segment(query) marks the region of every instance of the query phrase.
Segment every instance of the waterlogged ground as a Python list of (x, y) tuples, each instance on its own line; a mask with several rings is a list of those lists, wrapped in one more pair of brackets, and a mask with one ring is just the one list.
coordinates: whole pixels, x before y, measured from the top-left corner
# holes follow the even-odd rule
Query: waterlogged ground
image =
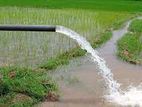
[[(105, 100), (103, 96), (107, 94), (106, 89), (103, 78), (99, 75), (98, 76), (98, 72), (97, 68), (93, 62), (89, 59), (89, 55), (87, 55), (87, 56), (73, 60), (71, 62), (68, 68), (58, 68), (56, 72), (52, 74), (59, 83), (61, 91), (61, 97), (59, 101), (60, 102), (45, 102), (38, 106), (44, 107), (48, 107), (46, 106), (53, 107), (103, 107), (120, 107), (122, 106), (116, 104), (110, 103)], [(127, 31), (126, 27), (122, 28), (113, 32), (113, 38), (103, 46), (101, 48), (97, 49), (99, 52), (101, 57), (103, 57), (107, 62), (107, 64), (112, 71), (114, 75), (114, 78), (120, 83), (122, 83), (121, 87), (122, 91), (127, 89), (129, 85), (136, 86), (140, 84), (142, 80), (141, 75), (142, 77), (142, 66), (138, 66), (130, 64), (123, 62), (116, 57), (116, 41), (124, 35)]]
[[(90, 42), (99, 41), (101, 37), (101, 34), (107, 32), (105, 31), (109, 31), (112, 27), (117, 27), (121, 25), (124, 21), (134, 15), (131, 14), (126, 12), (125, 13), (119, 12), (110, 12), (96, 11), (96, 12), (88, 10), (78, 9), (80, 10), (72, 9), (68, 9), (68, 11), (64, 10), (56, 9), (43, 9), (29, 8), (7, 7), (0, 7), (0, 24), (6, 24), (17, 25), (21, 24), (26, 25), (62, 25), (70, 28), (87, 38)], [(0, 65), (4, 66), (7, 65), (12, 65), (25, 66), (36, 67), (36, 66), (49, 58), (54, 57), (57, 55), (69, 50), (71, 48), (76, 47), (76, 43), (67, 37), (56, 33), (41, 33), (21, 32), (0, 32)]]
[(106, 88), (105, 88), (103, 79), (97, 74), (97, 70), (95, 65), (90, 61), (89, 56), (86, 56), (84, 57), (72, 60), (70, 64), (70, 65), (56, 69), (56, 71), (52, 74), (51, 74), (59, 84), (61, 93), (61, 98), (60, 96), (59, 102), (45, 102), (39, 105), (39, 107), (48, 107), (46, 106), (53, 107), (95, 107), (93, 106), (100, 107), (107, 107), (107, 105), (110, 106), (110, 104), (105, 102), (104, 98), (101, 97), (105, 94), (104, 93)]

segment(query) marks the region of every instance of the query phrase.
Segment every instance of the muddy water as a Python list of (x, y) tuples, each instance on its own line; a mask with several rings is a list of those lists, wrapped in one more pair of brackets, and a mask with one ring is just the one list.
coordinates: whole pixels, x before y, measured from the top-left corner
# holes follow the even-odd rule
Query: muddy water
[[(120, 107), (120, 106), (106, 102), (103, 97), (105, 94), (106, 87), (102, 78), (98, 75), (98, 71), (96, 68), (95, 64), (91, 62), (88, 58), (88, 56), (84, 56), (81, 60), (79, 59), (78, 63), (82, 65), (77, 66), (75, 66), (79, 64), (72, 64), (72, 63), (77, 62), (77, 60), (73, 60), (71, 64), (70, 64), (67, 70), (67, 73), (63, 68), (58, 71), (58, 73), (53, 74), (56, 80), (57, 79), (60, 85), (61, 97), (59, 102), (45, 102), (40, 105), (42, 107)], [(131, 84), (135, 86), (136, 85), (137, 86), (141, 81), (142, 83), (142, 66), (138, 66), (127, 63), (122, 61), (117, 58), (116, 53), (117, 48), (116, 45), (117, 40), (123, 36), (127, 31), (127, 30), (129, 23), (128, 21), (127, 25), (123, 28), (115, 31), (113, 31), (113, 36), (110, 41), (108, 41), (105, 45), (98, 49), (99, 52), (101, 57), (103, 57), (106, 61), (109, 67), (112, 71), (114, 75), (114, 77), (118, 82), (122, 84), (121, 88), (124, 89), (130, 85)]]

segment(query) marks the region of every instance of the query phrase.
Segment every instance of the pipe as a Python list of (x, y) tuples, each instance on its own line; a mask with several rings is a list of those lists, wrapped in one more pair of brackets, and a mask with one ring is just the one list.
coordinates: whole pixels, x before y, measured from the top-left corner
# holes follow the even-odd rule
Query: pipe
[(29, 31), (42, 32), (56, 32), (56, 26), (48, 26), (34, 25), (0, 25), (0, 31)]

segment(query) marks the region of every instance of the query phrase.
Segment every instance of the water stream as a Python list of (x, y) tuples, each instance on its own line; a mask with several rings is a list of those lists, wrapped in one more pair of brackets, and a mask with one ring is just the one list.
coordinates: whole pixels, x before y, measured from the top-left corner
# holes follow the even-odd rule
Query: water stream
[[(70, 38), (74, 39), (80, 46), (83, 49), (87, 51), (87, 53), (91, 54), (91, 58), (95, 64), (97, 64), (99, 69), (99, 73), (104, 79), (105, 83), (107, 86), (107, 95), (105, 95), (105, 98), (110, 102), (116, 103), (123, 106), (134, 106), (139, 105), (137, 106), (142, 106), (142, 86), (140, 85), (137, 87), (128, 87), (128, 89), (124, 91), (120, 89), (120, 85), (122, 85), (119, 83), (114, 79), (112, 71), (109, 69), (107, 65), (105, 60), (99, 56), (99, 55), (98, 51), (94, 50), (90, 44), (86, 39), (70, 29), (66, 28), (62, 26), (57, 26), (56, 32), (64, 34)], [(120, 37), (127, 33), (127, 30), (132, 20), (128, 22), (127, 21), (126, 25), (123, 30), (122, 35), (121, 33)]]

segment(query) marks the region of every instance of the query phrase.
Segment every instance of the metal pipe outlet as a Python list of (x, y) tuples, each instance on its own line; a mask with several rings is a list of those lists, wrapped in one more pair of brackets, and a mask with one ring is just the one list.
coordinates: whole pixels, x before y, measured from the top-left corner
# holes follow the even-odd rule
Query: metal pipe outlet
[(56, 32), (56, 26), (48, 26), (34, 25), (0, 25), (0, 31), (29, 31), (42, 32)]

